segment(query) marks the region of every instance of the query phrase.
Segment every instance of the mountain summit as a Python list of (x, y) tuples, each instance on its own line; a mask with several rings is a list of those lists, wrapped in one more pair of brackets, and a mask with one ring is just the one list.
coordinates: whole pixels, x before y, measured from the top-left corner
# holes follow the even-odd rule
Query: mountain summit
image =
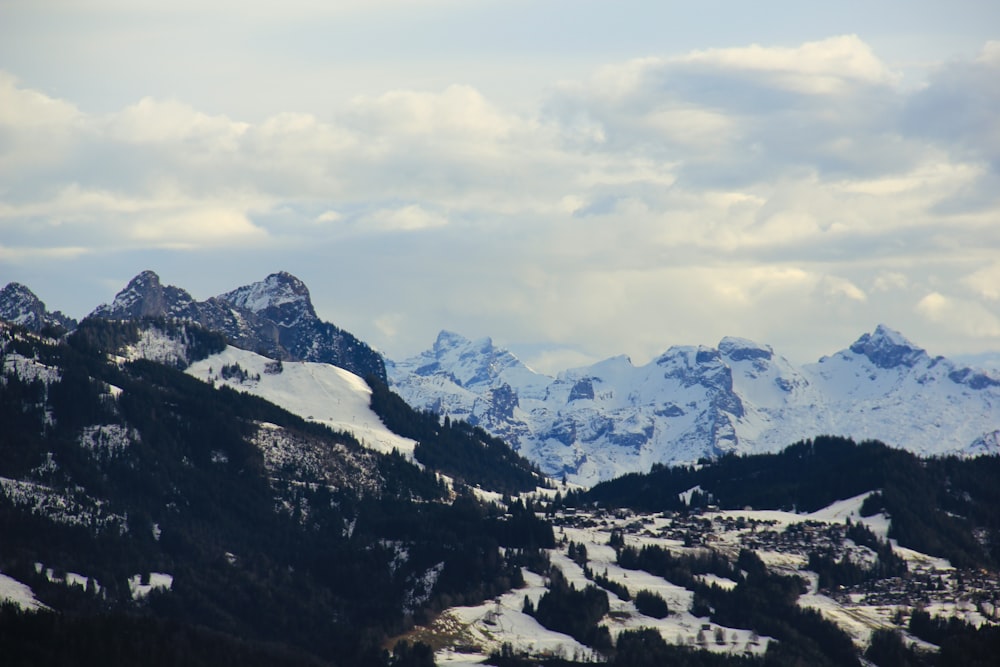
[(150, 270), (145, 270), (133, 278), (116, 296), (111, 304), (103, 304), (93, 311), (90, 316), (105, 319), (115, 319), (124, 320), (148, 317), (166, 317), (197, 320), (200, 314), (198, 305), (190, 294), (184, 290), (173, 286), (164, 286), (156, 273)]
[(22, 326), (35, 333), (39, 332), (44, 328), (53, 326), (59, 328), (70, 330), (76, 327), (76, 321), (58, 311), (53, 313), (48, 311), (44, 303), (25, 285), (15, 282), (11, 282), (0, 291), (0, 319)]
[(134, 277), (110, 304), (99, 306), (90, 316), (106, 319), (137, 319), (145, 317), (163, 317), (190, 320), (212, 330), (221, 332), (236, 346), (279, 360), (330, 363), (362, 376), (373, 375), (385, 381), (386, 376), (384, 364), (379, 354), (348, 332), (320, 319), (316, 314), (306, 285), (299, 279), (287, 272), (274, 273), (261, 280), (199, 303), (184, 289), (162, 284), (157, 273), (147, 270)]
[(509, 352), (495, 347), (489, 339), (473, 342), (447, 331), (440, 334), (432, 349), (405, 361), (388, 364), (393, 388), (417, 409), (430, 409), (470, 421), (505, 439), (550, 475), (564, 475), (585, 485), (628, 472), (648, 470), (653, 463), (682, 463), (732, 452), (745, 454), (776, 451), (799, 440), (825, 434), (880, 440), (925, 455), (994, 452), (1000, 425), (1000, 377), (961, 366), (941, 357), (933, 358), (898, 332), (881, 324), (846, 348), (813, 364), (795, 366), (768, 346), (734, 336), (723, 338), (717, 346), (674, 346), (645, 366), (635, 366), (622, 356), (550, 377), (533, 372)]
[(267, 276), (264, 280), (234, 290), (217, 297), (231, 304), (267, 318), (282, 326), (293, 326), (304, 318), (316, 319), (316, 315), (311, 300), (308, 288), (301, 280), (289, 273), (282, 271)]
[(852, 352), (866, 356), (874, 364), (880, 368), (885, 369), (903, 366), (911, 368), (919, 362), (927, 357), (927, 353), (913, 344), (901, 334), (883, 325), (878, 325), (873, 334), (863, 334), (850, 348)]

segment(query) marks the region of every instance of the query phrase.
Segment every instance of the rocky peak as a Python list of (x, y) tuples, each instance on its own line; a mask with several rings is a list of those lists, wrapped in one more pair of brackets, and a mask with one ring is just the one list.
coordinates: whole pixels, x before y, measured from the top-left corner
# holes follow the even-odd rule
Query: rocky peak
[(718, 348), (722, 355), (731, 361), (735, 362), (751, 360), (769, 360), (773, 358), (773, 350), (770, 346), (762, 345), (746, 339), (734, 337), (724, 337), (720, 342)]
[(267, 276), (264, 280), (241, 287), (217, 297), (235, 306), (265, 317), (282, 326), (293, 326), (307, 320), (316, 320), (317, 318), (308, 289), (304, 282), (288, 272), (281, 271)]
[(0, 319), (22, 326), (33, 332), (38, 332), (47, 325), (55, 325), (67, 329), (75, 328), (75, 321), (59, 312), (49, 313), (44, 303), (27, 287), (21, 283), (11, 282), (0, 291)]
[(263, 280), (198, 303), (185, 291), (175, 287), (162, 285), (158, 276), (152, 271), (144, 271), (131, 280), (110, 305), (103, 305), (94, 311), (93, 316), (109, 319), (138, 319), (146, 317), (162, 317), (193, 321), (210, 330), (220, 332), (235, 346), (259, 352), (274, 359), (328, 363), (342, 367), (363, 377), (372, 374), (386, 382), (385, 366), (377, 352), (349, 333), (318, 319), (312, 305), (308, 289), (302, 281), (287, 272), (272, 273)]
[(11, 282), (0, 291), (0, 318), (13, 323), (27, 326), (27, 322), (45, 311), (44, 305), (31, 290), (22, 284), (15, 282)]
[(117, 294), (111, 304), (103, 304), (92, 312), (91, 316), (109, 319), (132, 319), (148, 317), (174, 317), (194, 319), (196, 303), (189, 293), (182, 289), (162, 284), (158, 275), (150, 270), (145, 270), (131, 279), (124, 289)]
[(436, 356), (440, 356), (449, 351), (454, 350), (460, 347), (467, 346), (471, 341), (458, 333), (442, 330), (438, 335), (433, 345), (433, 351)]
[(723, 359), (718, 349), (705, 346), (688, 346), (673, 346), (653, 361), (658, 366), (667, 369), (668, 374), (675, 376), (704, 373), (706, 369), (724, 365)]
[(903, 366), (911, 368), (921, 359), (927, 356), (926, 352), (912, 343), (898, 332), (880, 324), (872, 334), (864, 334), (849, 348), (851, 352), (867, 357), (875, 366), (885, 369)]

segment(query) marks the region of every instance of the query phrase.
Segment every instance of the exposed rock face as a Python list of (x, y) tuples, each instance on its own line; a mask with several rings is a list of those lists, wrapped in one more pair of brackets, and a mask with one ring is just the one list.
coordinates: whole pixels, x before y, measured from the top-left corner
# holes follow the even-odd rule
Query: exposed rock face
[(379, 354), (348, 332), (319, 319), (311, 302), (308, 289), (302, 281), (289, 273), (281, 272), (269, 275), (264, 280), (200, 302), (183, 289), (162, 285), (158, 276), (153, 271), (144, 271), (131, 280), (110, 304), (101, 305), (90, 316), (108, 319), (135, 319), (147, 317), (163, 317), (190, 320), (212, 330), (221, 332), (236, 346), (279, 360), (320, 362), (336, 365), (363, 377), (373, 375), (386, 382), (385, 366)]
[(200, 312), (199, 305), (186, 290), (175, 287), (162, 285), (159, 276), (152, 271), (146, 270), (134, 277), (123, 290), (118, 293), (111, 304), (103, 304), (93, 311), (90, 316), (106, 319), (116, 319), (127, 320), (151, 317), (164, 317), (197, 320)]
[(35, 333), (39, 333), (43, 328), (50, 327), (67, 330), (73, 330), (76, 326), (76, 321), (60, 312), (49, 312), (43, 302), (28, 288), (22, 284), (15, 282), (11, 282), (0, 291), (0, 319), (22, 326)]

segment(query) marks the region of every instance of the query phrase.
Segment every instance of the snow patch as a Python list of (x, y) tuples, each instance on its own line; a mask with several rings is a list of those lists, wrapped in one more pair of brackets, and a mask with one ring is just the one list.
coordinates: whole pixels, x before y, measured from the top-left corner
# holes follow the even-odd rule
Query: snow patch
[(139, 332), (139, 340), (135, 343), (126, 347), (122, 354), (127, 360), (132, 361), (138, 359), (143, 359), (175, 367), (183, 367), (188, 364), (187, 351), (185, 344), (181, 341), (173, 339), (155, 327), (151, 326)]
[(9, 602), (26, 611), (30, 611), (49, 610), (47, 606), (38, 601), (30, 587), (0, 572), (0, 602)]
[(173, 582), (173, 576), (169, 574), (152, 572), (145, 577), (146, 583), (142, 583), (144, 578), (143, 575), (137, 574), (128, 579), (128, 584), (131, 595), (134, 600), (138, 600), (147, 597), (154, 590), (171, 590)]

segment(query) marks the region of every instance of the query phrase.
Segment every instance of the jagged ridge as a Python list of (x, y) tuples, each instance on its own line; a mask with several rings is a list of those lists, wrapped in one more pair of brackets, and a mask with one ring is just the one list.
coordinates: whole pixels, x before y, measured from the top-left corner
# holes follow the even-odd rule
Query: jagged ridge
[(821, 434), (878, 439), (923, 455), (996, 452), (1000, 434), (1000, 380), (988, 372), (962, 367), (942, 357), (933, 358), (893, 329), (881, 325), (840, 352), (797, 368), (766, 345), (727, 336), (716, 346), (674, 346), (648, 364), (636, 367), (627, 357), (617, 357), (550, 377), (533, 372), (507, 351), (496, 348), (489, 339), (471, 341), (444, 331), (430, 350), (411, 359), (388, 364), (393, 388), (418, 409), (430, 409), (470, 421), (505, 439), (550, 475), (564, 475), (586, 485), (627, 472), (647, 470), (654, 463), (690, 462), (731, 452), (752, 453), (776, 451), (793, 442)]
[(49, 312), (43, 302), (25, 285), (15, 282), (11, 282), (0, 291), (0, 319), (22, 326), (33, 332), (38, 333), (47, 327), (53, 327), (69, 330), (76, 328), (76, 321), (58, 311)]
[(143, 271), (129, 282), (116, 296), (112, 303), (100, 306), (91, 313), (91, 317), (110, 319), (134, 319), (152, 317), (178, 318), (193, 321), (210, 330), (221, 332), (236, 346), (279, 360), (331, 363), (361, 376), (372, 375), (385, 379), (384, 363), (378, 353), (349, 333), (319, 318), (311, 302), (309, 291), (301, 280), (286, 272), (270, 274), (264, 280), (200, 302), (183, 289), (162, 284), (158, 275), (151, 271)]

